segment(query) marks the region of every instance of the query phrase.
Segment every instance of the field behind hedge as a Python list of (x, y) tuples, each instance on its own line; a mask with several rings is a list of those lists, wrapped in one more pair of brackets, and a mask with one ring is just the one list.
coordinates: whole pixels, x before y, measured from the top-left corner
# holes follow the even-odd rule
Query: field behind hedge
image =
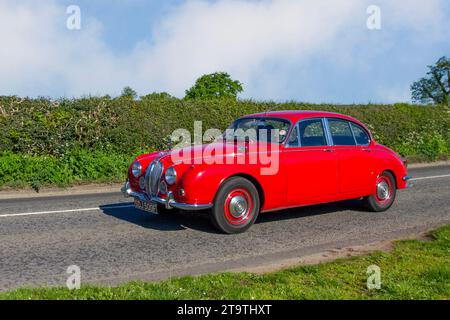
[(291, 102), (284, 103), (223, 100), (186, 101), (168, 97), (133, 100), (128, 98), (90, 97), (75, 99), (50, 100), (45, 98), (35, 99), (12, 97), (0, 97), (0, 187), (32, 185), (37, 188), (47, 184), (65, 185), (74, 183), (100, 181), (105, 182), (119, 181), (125, 177), (126, 167), (137, 153), (166, 148), (166, 139), (175, 129), (184, 128), (193, 132), (194, 121), (203, 121), (203, 130), (211, 128), (224, 129), (234, 120), (242, 115), (274, 109), (281, 110), (318, 110), (338, 112), (355, 117), (369, 126), (377, 141), (416, 161), (432, 161), (450, 156), (450, 108), (402, 104), (390, 105), (319, 105)]

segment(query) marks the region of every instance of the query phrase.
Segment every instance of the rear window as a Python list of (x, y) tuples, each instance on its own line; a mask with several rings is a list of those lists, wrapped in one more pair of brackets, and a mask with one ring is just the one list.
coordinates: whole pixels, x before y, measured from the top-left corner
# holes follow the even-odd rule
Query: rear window
[(353, 123), (351, 123), (351, 127), (356, 140), (357, 144), (360, 145), (366, 146), (370, 144), (370, 138), (367, 132), (362, 128), (360, 126)]

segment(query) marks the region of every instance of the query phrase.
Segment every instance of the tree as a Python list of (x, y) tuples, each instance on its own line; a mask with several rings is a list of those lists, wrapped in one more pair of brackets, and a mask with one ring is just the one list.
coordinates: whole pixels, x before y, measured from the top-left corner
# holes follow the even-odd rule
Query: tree
[(144, 100), (155, 100), (172, 99), (177, 99), (169, 94), (170, 93), (164, 92), (154, 92), (141, 97), (141, 99)]
[(429, 103), (448, 106), (450, 101), (450, 59), (443, 57), (437, 61), (435, 65), (428, 66), (429, 70), (427, 73), (427, 77), (422, 78), (416, 82), (412, 84), (411, 89), (413, 101), (423, 103), (429, 104)]
[(220, 98), (225, 97), (232, 98), (236, 99), (238, 94), (243, 91), (243, 86), (239, 81), (231, 79), (230, 75), (224, 72), (218, 72), (210, 74), (204, 75), (198, 79), (193, 87), (186, 91), (186, 99), (211, 98)]
[(132, 99), (134, 99), (133, 100), (137, 98), (137, 92), (130, 87), (128, 86), (122, 89), (121, 97)]

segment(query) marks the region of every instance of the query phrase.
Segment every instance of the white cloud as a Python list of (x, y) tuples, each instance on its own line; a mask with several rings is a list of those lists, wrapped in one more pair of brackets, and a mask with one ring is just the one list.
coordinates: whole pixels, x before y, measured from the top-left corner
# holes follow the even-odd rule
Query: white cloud
[(248, 85), (251, 79), (267, 70), (265, 65), (275, 62), (288, 65), (308, 57), (318, 51), (329, 46), (331, 41), (335, 41), (337, 35), (361, 6), (358, 0), (341, 1), (339, 6), (334, 0), (321, 1), (320, 5), (311, 1), (288, 0), (284, 1), (254, 1), (250, 2), (236, 1), (221, 1), (210, 3), (199, 1), (190, 1), (172, 14), (155, 34), (157, 43), (154, 47), (138, 50), (139, 61), (145, 61), (144, 67), (138, 75), (142, 80), (154, 74), (163, 87), (169, 87), (179, 95), (201, 74), (221, 70), (227, 71)]
[[(131, 53), (119, 56), (104, 43), (102, 26), (96, 21), (84, 19), (81, 31), (69, 31), (65, 28), (66, 10), (55, 1), (25, 1), (0, 0), (0, 37), (2, 41), (0, 52), (0, 94), (46, 95), (117, 94), (126, 85), (130, 85), (143, 94), (154, 90), (167, 91), (180, 97), (200, 74), (222, 70), (230, 73), (246, 84), (246, 91), (255, 96), (278, 98), (287, 82), (286, 75), (292, 65), (299, 69), (318, 54), (335, 59), (339, 63), (354, 63), (351, 55), (334, 52), (337, 44), (345, 40), (349, 53), (364, 41), (366, 10), (371, 1), (349, 0), (325, 0), (321, 1), (297, 0), (254, 1), (222, 0), (211, 2), (196, 0), (189, 0), (169, 13), (163, 24), (154, 28), (152, 43), (140, 42)], [(411, 0), (406, 6), (403, 0), (391, 1), (379, 1), (386, 26), (392, 24), (399, 28), (437, 30), (434, 36), (440, 36), (439, 22), (444, 18), (440, 10), (441, 0), (421, 1)]]
[(2, 41), (0, 52), (0, 86), (1, 94), (42, 95), (56, 93), (61, 94), (76, 94), (87, 93), (93, 89), (98, 91), (109, 90), (117, 84), (110, 78), (119, 74), (113, 67), (114, 58), (107, 47), (102, 42), (99, 27), (93, 20), (86, 25), (86, 31), (77, 32), (69, 32), (66, 28), (66, 15), (65, 8), (58, 5), (53, 1), (42, 3), (34, 1), (8, 1), (2, 0), (0, 4), (0, 37)]
[(428, 1), (418, 0), (396, 1), (382, 0), (381, 4), (384, 14), (394, 22), (390, 25), (396, 26), (405, 27), (411, 30), (430, 33), (442, 31), (442, 23), (445, 18), (441, 0), (426, 0)]
[(383, 86), (376, 88), (377, 94), (373, 103), (394, 103), (409, 102), (411, 97), (410, 89), (409, 85), (400, 85), (392, 87), (387, 86)]

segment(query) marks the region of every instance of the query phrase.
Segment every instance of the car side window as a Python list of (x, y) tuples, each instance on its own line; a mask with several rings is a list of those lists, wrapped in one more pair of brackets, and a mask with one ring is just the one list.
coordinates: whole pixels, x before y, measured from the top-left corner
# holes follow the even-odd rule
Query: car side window
[(359, 145), (366, 146), (370, 144), (370, 138), (367, 132), (362, 128), (360, 126), (353, 123), (351, 123), (351, 127), (357, 143)]
[(322, 119), (313, 119), (309, 120), (305, 120), (299, 123), (300, 145), (303, 146), (326, 146), (327, 144), (324, 127), (323, 126)]
[(355, 146), (356, 142), (352, 132), (348, 121), (335, 119), (328, 119), (328, 124), (334, 145), (339, 146)]

